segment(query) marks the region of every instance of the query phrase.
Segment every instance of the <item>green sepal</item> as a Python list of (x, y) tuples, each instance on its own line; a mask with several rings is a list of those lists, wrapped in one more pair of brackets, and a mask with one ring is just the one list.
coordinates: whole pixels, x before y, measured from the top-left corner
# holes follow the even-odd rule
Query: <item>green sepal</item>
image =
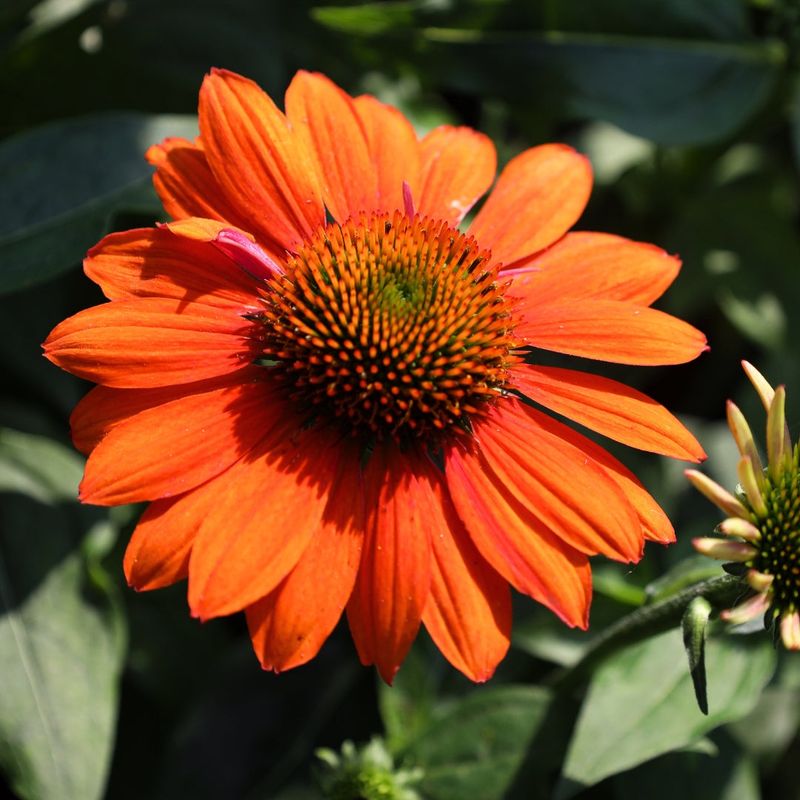
[(682, 626), (683, 640), (689, 663), (690, 672), (699, 709), (704, 715), (708, 715), (707, 687), (705, 663), (705, 644), (707, 627), (712, 608), (709, 602), (702, 596), (697, 596), (687, 606), (682, 618)]

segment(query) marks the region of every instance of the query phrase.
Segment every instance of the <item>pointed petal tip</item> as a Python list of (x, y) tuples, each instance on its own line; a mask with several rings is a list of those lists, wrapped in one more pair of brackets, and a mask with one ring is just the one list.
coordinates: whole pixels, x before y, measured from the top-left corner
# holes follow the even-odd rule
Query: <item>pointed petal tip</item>
[(773, 388), (759, 370), (754, 367), (750, 362), (742, 359), (741, 365), (747, 376), (760, 398), (765, 410), (768, 410), (772, 402), (775, 392)]
[(393, 686), (394, 681), (400, 666), (399, 664), (383, 664), (376, 662), (375, 666), (381, 679), (389, 686)]

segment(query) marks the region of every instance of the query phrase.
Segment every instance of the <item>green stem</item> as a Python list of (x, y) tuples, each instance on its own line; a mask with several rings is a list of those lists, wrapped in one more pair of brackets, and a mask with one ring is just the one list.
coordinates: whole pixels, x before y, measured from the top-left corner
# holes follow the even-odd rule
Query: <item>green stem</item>
[(559, 690), (570, 690), (588, 678), (595, 667), (606, 658), (624, 646), (663, 632), (679, 624), (686, 608), (695, 597), (702, 596), (716, 609), (722, 609), (732, 604), (747, 588), (740, 578), (729, 575), (719, 577), (699, 582), (662, 601), (639, 608), (614, 623), (592, 641), (578, 662), (570, 667), (555, 674), (548, 682), (551, 688)]

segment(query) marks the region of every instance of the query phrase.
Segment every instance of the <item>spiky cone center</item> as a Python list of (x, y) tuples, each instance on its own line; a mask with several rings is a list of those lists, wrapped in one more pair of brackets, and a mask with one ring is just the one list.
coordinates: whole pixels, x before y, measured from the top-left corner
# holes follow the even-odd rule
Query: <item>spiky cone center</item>
[(751, 511), (752, 520), (759, 530), (760, 538), (756, 546), (757, 553), (747, 565), (759, 573), (774, 577), (769, 590), (771, 595), (771, 614), (775, 617), (800, 611), (800, 472), (797, 447), (786, 463), (776, 479), (768, 476), (762, 495), (766, 510), (761, 515)]
[(384, 438), (426, 437), (450, 430), (468, 428), (471, 417), (483, 414), (504, 392), (511, 367), (516, 363), (513, 304), (505, 295), (489, 251), (481, 250), (476, 241), (441, 221), (398, 213), (378, 214), (322, 227), (289, 258), (284, 275), (273, 278), (264, 299), (264, 361), (278, 378), (286, 383), (293, 401), (307, 406), (315, 420), (335, 422), (357, 435)]

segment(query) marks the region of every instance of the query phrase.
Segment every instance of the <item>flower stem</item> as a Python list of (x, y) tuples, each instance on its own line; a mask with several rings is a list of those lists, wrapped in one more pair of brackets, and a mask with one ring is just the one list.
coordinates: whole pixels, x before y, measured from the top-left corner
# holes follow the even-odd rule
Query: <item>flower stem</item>
[(638, 608), (611, 625), (591, 642), (579, 661), (570, 667), (556, 673), (547, 683), (551, 688), (560, 691), (573, 689), (587, 679), (598, 664), (624, 646), (663, 632), (679, 624), (686, 608), (695, 597), (704, 597), (715, 610), (730, 606), (747, 588), (740, 578), (728, 574), (699, 582), (662, 601)]

